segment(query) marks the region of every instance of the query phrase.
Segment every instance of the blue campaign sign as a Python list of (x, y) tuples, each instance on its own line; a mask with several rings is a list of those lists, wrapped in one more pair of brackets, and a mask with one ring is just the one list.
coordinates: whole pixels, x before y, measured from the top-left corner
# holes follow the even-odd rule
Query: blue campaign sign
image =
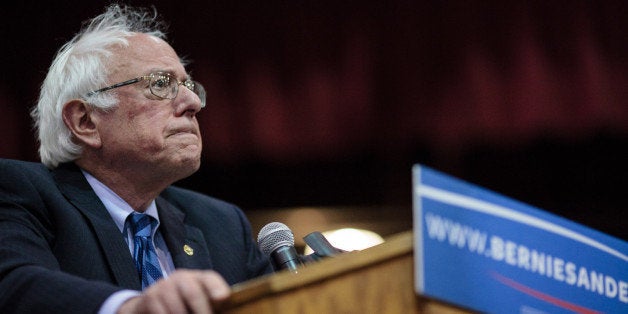
[(415, 288), (417, 293), (459, 305), (473, 310), (490, 313), (628, 313), (628, 243), (566, 219), (447, 175), (422, 165), (415, 165), (413, 169), (413, 186), (415, 257)]

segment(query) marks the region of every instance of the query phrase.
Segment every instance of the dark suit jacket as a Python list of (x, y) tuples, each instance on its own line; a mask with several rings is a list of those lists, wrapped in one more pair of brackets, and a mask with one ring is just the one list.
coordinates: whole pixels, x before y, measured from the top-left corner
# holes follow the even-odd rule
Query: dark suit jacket
[[(0, 313), (18, 312), (23, 313), (89, 313), (97, 311), (105, 299), (118, 290), (125, 289), (141, 290), (141, 283), (125, 240), (109, 214), (76, 165), (69, 163), (50, 171), (43, 164), (0, 159)], [(160, 228), (176, 268), (199, 269), (213, 269), (220, 273), (230, 285), (272, 272), (272, 266), (253, 240), (249, 223), (240, 209), (235, 206), (201, 194), (175, 187), (168, 187), (156, 200), (161, 223)], [(183, 251), (184, 244), (193, 248), (193, 255)]]

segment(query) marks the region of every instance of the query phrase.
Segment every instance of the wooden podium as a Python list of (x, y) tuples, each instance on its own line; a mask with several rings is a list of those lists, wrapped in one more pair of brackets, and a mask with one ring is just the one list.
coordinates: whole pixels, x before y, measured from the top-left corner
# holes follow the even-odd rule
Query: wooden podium
[(233, 292), (229, 300), (220, 307), (220, 313), (253, 313), (257, 314), (268, 313), (352, 313), (473, 313), (464, 309), (414, 294), (413, 232), (409, 231), (388, 238), (384, 243), (365, 250), (346, 253), (303, 266), (295, 273), (284, 271), (232, 286)]

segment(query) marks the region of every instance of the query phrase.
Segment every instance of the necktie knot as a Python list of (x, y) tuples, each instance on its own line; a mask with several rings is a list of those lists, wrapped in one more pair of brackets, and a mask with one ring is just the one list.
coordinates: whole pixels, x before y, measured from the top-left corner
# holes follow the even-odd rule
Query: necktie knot
[(146, 214), (140, 213), (134, 213), (130, 215), (130, 225), (131, 231), (135, 237), (150, 237), (152, 234), (152, 230), (155, 226), (157, 222), (154, 218)]

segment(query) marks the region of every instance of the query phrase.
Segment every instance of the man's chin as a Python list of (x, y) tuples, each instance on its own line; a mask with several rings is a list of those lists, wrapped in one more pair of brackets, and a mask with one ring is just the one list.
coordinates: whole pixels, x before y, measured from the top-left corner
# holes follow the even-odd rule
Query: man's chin
[(201, 161), (200, 157), (196, 157), (198, 158), (185, 159), (181, 160), (180, 165), (180, 173), (182, 177), (179, 179), (182, 179), (191, 175), (200, 169)]

